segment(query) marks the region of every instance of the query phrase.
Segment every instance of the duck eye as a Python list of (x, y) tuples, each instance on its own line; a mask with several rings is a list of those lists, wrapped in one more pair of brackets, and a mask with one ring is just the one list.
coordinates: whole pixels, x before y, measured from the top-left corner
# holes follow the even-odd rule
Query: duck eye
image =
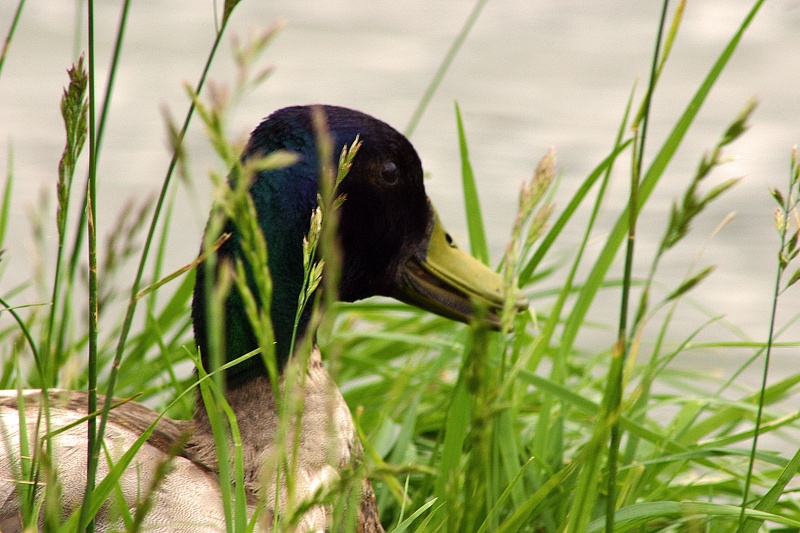
[(381, 171), (381, 175), (383, 179), (388, 183), (395, 183), (398, 178), (398, 171), (397, 167), (394, 162), (388, 162), (383, 165)]

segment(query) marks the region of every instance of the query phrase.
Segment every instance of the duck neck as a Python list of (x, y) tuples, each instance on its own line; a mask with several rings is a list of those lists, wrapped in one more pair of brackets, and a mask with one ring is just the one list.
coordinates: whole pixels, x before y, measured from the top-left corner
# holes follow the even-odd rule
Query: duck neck
[[(259, 348), (259, 337), (254, 330), (246, 311), (243, 299), (238, 288), (233, 285), (222, 310), (223, 314), (222, 336), (223, 344), (221, 357), (215, 358), (212, 353), (213, 347), (209, 339), (210, 327), (206, 313), (208, 306), (201, 303), (206, 300), (205, 289), (196, 289), (194, 310), (195, 334), (204, 367), (207, 371), (219, 364), (212, 361), (230, 362)], [(297, 316), (298, 297), (302, 288), (302, 257), (300, 266), (296, 271), (283, 264), (279, 266), (277, 258), (269, 261), (274, 287), (270, 304), (270, 315), (274, 336), (274, 356), (280, 373), (290, 358), (294, 340), (295, 346), (307, 333), (310, 316), (308, 307)], [(225, 371), (227, 388), (235, 388), (257, 377), (268, 375), (263, 356), (256, 355)], [(197, 272), (197, 287), (205, 286), (206, 270), (202, 265)], [(252, 272), (247, 268), (248, 286), (253, 295), (258, 295)], [(256, 303), (259, 308), (263, 308), (260, 298), (256, 296)]]
[[(303, 239), (308, 233), (311, 212), (316, 206), (317, 183), (315, 172), (303, 172), (291, 174), (280, 170), (271, 172), (270, 179), (257, 179), (250, 188), (256, 210), (258, 222), (267, 243), (269, 272), (272, 280), (272, 292), (270, 304), (270, 315), (275, 339), (275, 357), (278, 369), (282, 371), (290, 357), (294, 338), (297, 345), (308, 332), (310, 312), (309, 305), (297, 316), (298, 298), (304, 284)], [(224, 356), (216, 361), (230, 361), (259, 348), (259, 342), (248, 317), (240, 290), (234, 285), (229, 292), (223, 309)], [(207, 289), (207, 267), (204, 263), (198, 266), (193, 307), (193, 317), (196, 341), (200, 349), (203, 363), (208, 370), (211, 361), (206, 310), (211, 301), (206, 293)], [(217, 265), (242, 260), (245, 265), (248, 286), (259, 308), (263, 308), (254, 277), (264, 273), (255, 273), (243, 256), (240, 236), (234, 224), (230, 221), (223, 231), (232, 235), (217, 251)], [(225, 371), (228, 388), (235, 388), (257, 377), (268, 375), (263, 356), (256, 355)], [(315, 168), (315, 161), (303, 161), (296, 165), (308, 165), (310, 170)]]

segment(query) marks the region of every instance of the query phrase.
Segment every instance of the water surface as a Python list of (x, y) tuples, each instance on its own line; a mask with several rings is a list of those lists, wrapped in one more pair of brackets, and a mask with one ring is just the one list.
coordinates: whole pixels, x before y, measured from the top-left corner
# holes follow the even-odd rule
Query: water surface
[[(427, 188), (456, 239), (466, 242), (453, 102), (460, 102), (495, 262), (500, 258), (513, 219), (518, 189), (543, 153), (555, 146), (561, 176), (555, 203), (562, 207), (589, 172), (609, 152), (632, 86), (645, 83), (660, 10), (659, 2), (609, 2), (490, 0), (412, 137), (428, 174)], [(665, 292), (676, 286), (692, 265), (717, 264), (717, 271), (693, 295), (704, 311), (683, 306), (671, 336), (681, 340), (709, 316), (722, 315), (739, 333), (714, 325), (702, 337), (766, 339), (777, 245), (769, 187), (785, 188), (791, 145), (800, 142), (800, 0), (774, 0), (766, 3), (744, 38), (640, 220), (637, 273), (645, 273), (656, 240), (661, 235), (672, 200), (681, 195), (702, 154), (712, 146), (750, 97), (760, 100), (749, 133), (725, 152), (734, 159), (709, 178), (709, 186), (731, 177), (744, 177), (741, 183), (697, 220), (692, 237), (667, 257), (658, 278)], [(230, 22), (230, 33), (245, 37), (251, 28), (267, 28), (280, 18), (287, 24), (260, 63), (276, 68), (268, 82), (247, 94), (233, 116), (229, 131), (243, 136), (274, 109), (293, 104), (328, 103), (358, 108), (404, 129), (425, 88), (473, 6), (473, 1), (267, 2), (243, 0)], [(142, 198), (158, 189), (169, 160), (162, 110), (182, 117), (188, 103), (182, 84), (197, 80), (214, 34), (212, 2), (134, 1), (99, 169), (100, 234), (108, 232), (127, 197)], [(75, 1), (28, 2), (0, 81), (0, 165), (4, 170), (11, 150), (16, 174), (11, 229), (3, 262), (2, 292), (29, 277), (33, 265), (26, 212), (35, 209), (42, 190), (53, 191), (63, 137), (58, 107), (66, 69), (75, 57)], [(653, 155), (751, 5), (745, 0), (689, 2), (682, 28), (654, 102), (648, 156)], [(207, 169), (219, 168), (197, 122), (188, 140), (193, 182), (179, 192), (167, 268), (186, 264), (195, 255), (210, 202)], [(611, 195), (591, 242), (590, 253), (597, 253), (627, 198), (627, 161), (618, 165)], [(591, 316), (607, 329), (588, 331), (579, 341), (585, 346), (605, 348), (612, 344), (618, 294), (608, 290)], [(117, 3), (97, 3), (101, 81), (119, 16)], [(724, 368), (736, 352), (687, 352), (688, 364)], [(553, 261), (569, 258), (581, 237), (582, 225), (574, 224), (551, 255)], [(219, 83), (233, 79), (233, 64), (227, 44), (213, 68), (212, 77)], [(797, 288), (782, 299), (782, 321), (799, 312)], [(779, 352), (778, 367), (796, 368), (797, 350)], [(14, 2), (0, 3), (0, 27), (7, 28)], [(707, 243), (715, 227), (731, 211), (737, 216)], [(47, 221), (48, 242), (55, 243), (55, 225)], [(785, 338), (800, 339), (800, 328), (793, 326)], [(542, 290), (558, 286), (558, 278), (543, 283)]]

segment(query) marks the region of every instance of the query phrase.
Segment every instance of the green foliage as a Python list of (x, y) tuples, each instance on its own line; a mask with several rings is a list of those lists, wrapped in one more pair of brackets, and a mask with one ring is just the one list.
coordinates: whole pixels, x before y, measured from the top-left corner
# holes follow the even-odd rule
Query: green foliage
[[(646, 204), (762, 2), (757, 1), (659, 145), (645, 139), (647, 110), (681, 24), (683, 2), (676, 8), (653, 62), (652, 82), (635, 108), (635, 89), (621, 114), (620, 129), (607, 154), (561, 208), (551, 202), (557, 171), (554, 151), (545, 155), (519, 194), (518, 212), (500, 265), (506, 285), (502, 332), (490, 331), (479, 321), (467, 327), (391, 302), (332, 303), (338, 259), (335, 241), (336, 208), (343, 200), (324, 190), (304, 249), (305, 283), (299, 307), (314, 306), (313, 327), (319, 326), (319, 343), (351, 409), (365, 449), (361, 462), (342, 473), (337, 483), (302, 501), (293, 494), (292, 463), (298, 442), (281, 437), (276, 444), (275, 479), (286, 482), (290, 495), (286, 516), (274, 517), (278, 530), (290, 530), (309, 506), (322, 502), (333, 507), (339, 530), (351, 530), (362, 476), (372, 478), (384, 525), (389, 531), (489, 532), (632, 531), (793, 531), (800, 527), (800, 500), (792, 483), (800, 469), (800, 452), (787, 457), (758, 439), (766, 434), (795, 449), (799, 411), (793, 407), (800, 372), (768, 384), (769, 353), (778, 346), (796, 349), (800, 341), (773, 342), (782, 331), (775, 322), (766, 342), (699, 341), (717, 316), (687, 332), (670, 332), (675, 317), (690, 303), (691, 291), (712, 274), (715, 266), (691, 264), (684, 279), (662, 281), (658, 270), (666, 256), (684, 246), (694, 223), (737, 182), (731, 179), (709, 188), (705, 182), (725, 160), (723, 151), (745, 132), (754, 104), (748, 103), (701, 161), (673, 208), (644, 277), (613, 275), (621, 248)], [(270, 302), (271, 281), (266, 271), (268, 250), (256, 223), (247, 189), (256, 172), (293, 163), (293, 155), (280, 152), (241, 164), (241, 146), (230, 140), (226, 128), (229, 109), (270, 72), (253, 68), (276, 31), (276, 26), (234, 47), (239, 76), (231, 91), (218, 84), (209, 96), (202, 92), (208, 65), (196, 86), (186, 88), (192, 102), (182, 125), (169, 124), (174, 155), (145, 229), (147, 209), (131, 205), (120, 217), (100, 270), (99, 300), (107, 304), (130, 289), (122, 315), (98, 331), (99, 388), (111, 396), (87, 418), (107, 418), (115, 395), (166, 404), (161, 413), (189, 418), (200, 393), (214, 430), (229, 531), (252, 531), (257, 521), (246, 513), (241, 435), (223, 391), (220, 371), (249, 357), (263, 357), (278, 391), (268, 307), (257, 308), (254, 301)], [(194, 111), (200, 116), (223, 170), (213, 173), (215, 206), (212, 227), (226, 217), (238, 224), (244, 256), (258, 275), (249, 287), (242, 262), (221, 269), (221, 283), (209, 295), (211, 346), (220, 344), (220, 302), (228, 289), (241, 292), (261, 349), (227, 364), (220, 358), (200, 372), (197, 384), (182, 368), (188, 362), (201, 366), (191, 342), (188, 308), (197, 263), (211, 258), (226, 237), (204, 243), (202, 257), (164, 275), (160, 265), (169, 236), (162, 220), (173, 215), (170, 181), (176, 167), (185, 174), (183, 139)], [(16, 302), (18, 291), (8, 291), (0, 300), (16, 323), (0, 332), (7, 357), (1, 375), (3, 387), (87, 387), (89, 379), (84, 353), (90, 336), (69, 309), (86, 305), (76, 283), (77, 254), (58, 256), (48, 309)], [(59, 485), (47, 448), (49, 428), (35, 438), (24, 434), (17, 476), (25, 523), (33, 526), (43, 508), (47, 531), (82, 531), (107, 500), (120, 500), (118, 479), (153, 430), (153, 424), (97, 484), (80, 511), (63, 521), (58, 507)], [(95, 74), (76, 63), (61, 105), (68, 140), (59, 168), (57, 221), (60, 250), (82, 250), (80, 236), (67, 243), (73, 176), (87, 133), (86, 81)], [(787, 189), (770, 191), (778, 206), (774, 221), (780, 237), (774, 303), (800, 279), (795, 263), (800, 252), (800, 162), (793, 150)], [(636, 163), (653, 144), (650, 166), (632, 169), (632, 197), (594, 258), (586, 252), (619, 157), (630, 153)], [(596, 326), (586, 318), (592, 305), (620, 291), (638, 299), (616, 345), (580, 349), (576, 337)], [(455, 110), (471, 251), (485, 263), (491, 262), (461, 109)], [(733, 350), (749, 355), (729, 380), (672, 366), (677, 357)], [(339, 157), (326, 150), (324, 123), (318, 125), (321, 171), (332, 185), (344, 179), (361, 143), (357, 137)], [(486, 2), (478, 2), (410, 122), (413, 128)], [(118, 510), (128, 531), (136, 531), (170, 463), (166, 461), (144, 494), (142, 508)], [(286, 393), (278, 397), (284, 437), (297, 421), (303, 395)], [(753, 360), (764, 357), (764, 379), (760, 390), (749, 390), (735, 380)], [(551, 258), (565, 231), (583, 236), (567, 262)], [(212, 58), (237, 1), (226, 1), (209, 62)], [(138, 271), (129, 286), (113, 275), (138, 258)], [(11, 194), (12, 171), (9, 167), (0, 222), (1, 238)], [(287, 369), (302, 377), (311, 347), (299, 346), (297, 366)], [(521, 288), (536, 309), (514, 315)], [(30, 489), (36, 481), (47, 483), (43, 498)], [(139, 302), (147, 303), (141, 321), (133, 320)], [(309, 299), (319, 283), (324, 289), (320, 302)], [(591, 214), (582, 228), (576, 215), (582, 209)]]
[(459, 146), (462, 164), (462, 180), (470, 243), (470, 250), (473, 255), (486, 265), (489, 261), (489, 254), (483, 222), (480, 215), (481, 211), (475, 178), (469, 158), (467, 142), (460, 110), (456, 102), (455, 107), (459, 138)]

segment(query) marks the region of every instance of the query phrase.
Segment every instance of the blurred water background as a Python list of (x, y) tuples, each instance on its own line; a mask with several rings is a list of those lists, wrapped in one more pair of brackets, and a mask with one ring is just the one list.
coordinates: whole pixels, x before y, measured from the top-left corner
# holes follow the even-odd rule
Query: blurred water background
[[(489, 0), (411, 139), (424, 162), (429, 193), (457, 241), (467, 244), (453, 101), (457, 99), (463, 113), (494, 261), (500, 258), (512, 224), (519, 184), (530, 176), (538, 158), (552, 146), (557, 152), (560, 177), (556, 211), (563, 206), (585, 177), (609, 151), (634, 82), (646, 83), (662, 3), (617, 0), (602, 2), (571, 1)], [(637, 272), (644, 273), (667, 219), (671, 202), (682, 194), (699, 161), (752, 96), (760, 101), (749, 132), (725, 152), (734, 159), (713, 175), (708, 186), (733, 176), (745, 179), (697, 220), (691, 237), (667, 257), (658, 278), (666, 292), (677, 285), (693, 262), (717, 265), (717, 271), (692, 294), (697, 307), (684, 305), (670, 336), (680, 341), (709, 316), (724, 315), (725, 320), (708, 328), (700, 338), (766, 340), (778, 242), (769, 187), (786, 188), (791, 147), (800, 141), (800, 0), (772, 0), (767, 2), (746, 34), (640, 219)], [(233, 134), (244, 135), (273, 110), (291, 104), (326, 103), (354, 107), (389, 122), (402, 131), (445, 54), (473, 8), (474, 1), (280, 1), (244, 0), (234, 13), (228, 32), (244, 39), (252, 28), (265, 28), (282, 19), (286, 24), (261, 62), (276, 69), (266, 83), (246, 95), (229, 125)], [(109, 232), (123, 204), (131, 197), (141, 199), (159, 189), (170, 157), (162, 110), (182, 118), (189, 103), (182, 84), (197, 80), (214, 36), (214, 3), (182, 0), (139, 0), (133, 3), (99, 168), (99, 235)], [(28, 1), (0, 79), (0, 168), (4, 175), (11, 152), (15, 177), (11, 226), (3, 259), (0, 293), (28, 279), (36, 264), (28, 216), (37, 211), (42, 190), (50, 193), (50, 209), (45, 228), (48, 241), (55, 244), (54, 195), (58, 161), (65, 141), (58, 105), (67, 70), (83, 46), (76, 41), (76, 21), (84, 3), (71, 0)], [(752, 4), (743, 0), (689, 1), (678, 39), (654, 99), (648, 153), (652, 157)], [(190, 262), (196, 253), (210, 202), (207, 169), (220, 168), (196, 120), (186, 143), (194, 181), (179, 191), (168, 253), (168, 270)], [(579, 344), (596, 349), (610, 348), (614, 335), (619, 294), (609, 289), (592, 314), (599, 328), (582, 332)], [(119, 18), (120, 2), (96, 2), (99, 81), (103, 80)], [(621, 159), (610, 196), (590, 248), (596, 253), (627, 199), (628, 163)], [(687, 351), (685, 364), (722, 371), (752, 351), (716, 350)], [(210, 74), (217, 83), (232, 80), (235, 71), (228, 38)], [(551, 261), (570, 258), (584, 228), (575, 223), (559, 242)], [(781, 322), (800, 312), (797, 287), (781, 300)], [(776, 369), (797, 367), (797, 349), (776, 352)], [(0, 30), (7, 31), (16, 2), (0, 1)], [(730, 211), (737, 214), (732, 221), (708, 242), (715, 227)], [(783, 338), (799, 340), (800, 328), (794, 324)], [(555, 277), (538, 288), (544, 290), (558, 284)], [(535, 300), (532, 305), (545, 308), (548, 300)]]

